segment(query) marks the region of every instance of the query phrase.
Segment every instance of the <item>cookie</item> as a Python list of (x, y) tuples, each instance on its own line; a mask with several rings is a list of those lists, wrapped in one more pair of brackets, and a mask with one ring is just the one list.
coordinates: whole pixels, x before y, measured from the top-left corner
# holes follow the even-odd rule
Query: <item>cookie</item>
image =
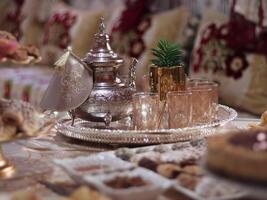
[(22, 113), (18, 111), (16, 111), (12, 109), (7, 109), (3, 112), (2, 116), (2, 120), (5, 125), (9, 125), (17, 127), (21, 127), (23, 125), (23, 121), (24, 121)]
[(267, 126), (267, 111), (266, 111), (261, 115), (261, 119), (260, 126)]
[(29, 191), (19, 191), (15, 193), (14, 193), (11, 198), (11, 200), (39, 200), (41, 199), (36, 196), (36, 195)]
[(103, 195), (96, 191), (94, 191), (91, 189), (87, 187), (83, 186), (77, 189), (77, 190), (73, 192), (70, 198), (72, 200), (90, 200), (88, 199), (97, 200), (110, 200), (109, 198)]
[(12, 139), (14, 136), (15, 138), (15, 136), (17, 132), (17, 128), (13, 126), (9, 125), (3, 125), (5, 126), (1, 126), (0, 129), (0, 141), (6, 141)]
[(204, 174), (204, 170), (200, 167), (196, 165), (187, 165), (189, 166), (185, 166), (182, 170), (183, 172), (191, 175), (198, 176), (203, 176)]
[(178, 165), (170, 163), (165, 163), (167, 164), (160, 164), (158, 165), (156, 170), (157, 172), (158, 173), (163, 176), (167, 178), (168, 178), (172, 179), (177, 177), (181, 172), (181, 167), (178, 166)]
[(195, 190), (195, 189), (197, 185), (201, 179), (201, 178), (194, 176), (184, 173), (181, 173), (178, 177), (177, 179), (179, 184), (191, 190)]
[(141, 168), (142, 167), (149, 169), (153, 171), (156, 171), (157, 167), (159, 163), (156, 161), (145, 157), (143, 158), (140, 160), (139, 160), (138, 164)]

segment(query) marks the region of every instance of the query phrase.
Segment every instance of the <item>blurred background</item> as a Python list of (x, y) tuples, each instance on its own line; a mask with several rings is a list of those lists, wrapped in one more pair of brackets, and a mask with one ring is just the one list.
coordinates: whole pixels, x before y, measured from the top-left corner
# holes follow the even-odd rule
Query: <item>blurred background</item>
[(94, 35), (98, 30), (99, 17), (104, 16), (107, 30), (111, 37), (111, 47), (124, 58), (126, 64), (121, 67), (120, 74), (127, 73), (128, 62), (132, 56), (140, 60), (137, 67), (138, 89), (143, 91), (145, 83), (143, 77), (147, 74), (151, 57), (150, 49), (155, 46), (159, 39), (164, 39), (181, 44), (184, 51), (184, 65), (188, 76), (195, 78), (208, 78), (220, 83), (220, 99), (221, 103), (227, 104), (247, 113), (258, 115), (267, 109), (267, 0), (67, 0), (63, 1), (57, 0), (0, 0), (0, 29), (10, 32), (15, 36), (21, 44), (30, 44), (39, 48), (43, 59), (40, 63), (32, 65), (25, 65), (2, 63), (0, 69), (0, 96), (7, 98), (18, 98), (38, 105), (53, 73), (53, 64), (62, 53), (67, 46), (72, 46), (74, 53), (83, 58), (90, 48), (94, 40)]

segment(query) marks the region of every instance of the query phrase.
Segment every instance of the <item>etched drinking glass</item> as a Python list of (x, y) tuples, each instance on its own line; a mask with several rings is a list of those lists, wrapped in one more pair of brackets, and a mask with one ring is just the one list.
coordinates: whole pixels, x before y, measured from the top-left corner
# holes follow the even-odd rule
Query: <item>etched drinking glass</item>
[(201, 84), (212, 82), (207, 79), (201, 78), (197, 78), (199, 79), (188, 79), (186, 83), (187, 88), (193, 87), (198, 85)]
[(137, 93), (133, 95), (133, 123), (134, 129), (139, 130), (150, 130), (157, 129), (158, 125), (160, 110), (160, 99), (158, 94), (156, 93), (142, 92), (141, 93)]
[(212, 92), (212, 103), (211, 114), (212, 120), (216, 120), (217, 119), (218, 105), (218, 84), (214, 82), (209, 82), (207, 83), (203, 83), (199, 86), (205, 86), (209, 88), (211, 88)]
[(195, 86), (188, 88), (192, 93), (192, 124), (195, 125), (202, 125), (208, 123), (210, 123), (212, 120), (212, 103), (213, 99), (212, 94), (212, 89), (209, 87), (203, 86), (197, 85), (199, 86)]
[(217, 116), (218, 106), (218, 83), (211, 81), (210, 81), (206, 79), (190, 79), (188, 82), (188, 88), (195, 87), (206, 87), (211, 88), (212, 92), (212, 111), (211, 109), (212, 120), (216, 120)]
[(187, 127), (191, 125), (192, 115), (192, 92), (190, 91), (180, 91), (176, 92), (168, 92), (167, 95), (168, 116), (168, 122), (169, 128), (182, 128)]

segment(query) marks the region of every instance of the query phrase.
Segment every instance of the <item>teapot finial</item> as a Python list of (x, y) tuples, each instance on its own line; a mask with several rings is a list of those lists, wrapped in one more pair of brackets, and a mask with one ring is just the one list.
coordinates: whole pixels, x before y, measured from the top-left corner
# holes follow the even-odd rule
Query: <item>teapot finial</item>
[(101, 17), (100, 19), (99, 30), (99, 34), (104, 34), (105, 32), (106, 27), (105, 26), (104, 21), (104, 17)]
[(136, 82), (135, 84), (136, 80), (136, 66), (138, 62), (139, 61), (135, 58), (133, 58), (129, 69), (129, 86), (134, 89), (136, 89)]

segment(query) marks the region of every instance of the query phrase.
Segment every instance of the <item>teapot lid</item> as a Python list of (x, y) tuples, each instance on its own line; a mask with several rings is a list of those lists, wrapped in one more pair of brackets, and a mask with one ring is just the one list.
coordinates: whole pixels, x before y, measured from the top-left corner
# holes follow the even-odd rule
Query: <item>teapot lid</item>
[(109, 36), (105, 31), (104, 19), (102, 16), (100, 19), (99, 29), (98, 33), (95, 34), (95, 40), (92, 47), (84, 59), (85, 63), (92, 66), (93, 67), (107, 67), (116, 66), (123, 63), (124, 62), (122, 58), (117, 55), (111, 48), (109, 42)]

